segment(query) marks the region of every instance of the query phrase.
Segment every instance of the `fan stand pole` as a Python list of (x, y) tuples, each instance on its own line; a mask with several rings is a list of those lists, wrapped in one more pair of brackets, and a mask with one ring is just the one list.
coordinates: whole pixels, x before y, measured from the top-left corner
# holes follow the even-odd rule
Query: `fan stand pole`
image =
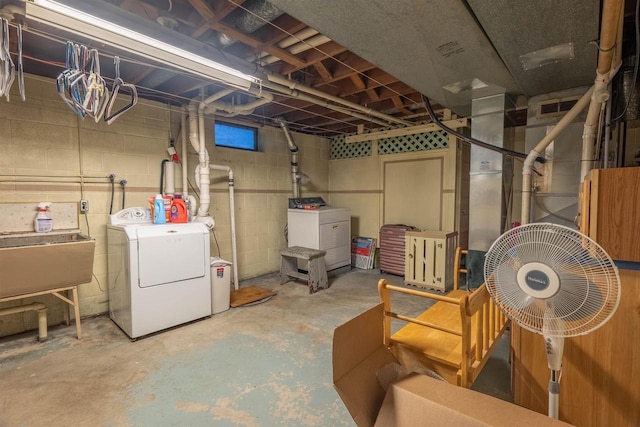
[(560, 371), (551, 370), (551, 376), (549, 382), (548, 389), (549, 393), (548, 412), (548, 416), (551, 418), (558, 419), (559, 415), (559, 400), (560, 388), (558, 380)]

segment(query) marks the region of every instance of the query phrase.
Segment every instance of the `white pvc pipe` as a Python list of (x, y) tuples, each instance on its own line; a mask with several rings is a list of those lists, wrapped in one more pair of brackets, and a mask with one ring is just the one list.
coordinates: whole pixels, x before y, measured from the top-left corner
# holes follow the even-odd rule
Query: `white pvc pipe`
[(171, 196), (175, 195), (175, 169), (173, 161), (169, 161), (164, 163), (165, 173), (165, 194)]
[[(342, 113), (346, 115), (383, 126), (389, 126), (390, 122), (399, 120), (391, 116), (385, 115), (385, 120), (380, 119), (373, 117), (354, 111), (354, 109), (363, 110), (368, 110), (357, 104), (353, 103), (351, 108), (342, 107), (335, 104), (324, 99), (322, 99), (302, 93), (298, 89), (293, 89), (287, 86), (269, 81), (265, 81), (263, 80), (261, 84), (262, 86), (270, 88), (286, 95), (324, 107), (328, 109)], [(408, 125), (413, 122), (404, 122), (403, 124)]]
[(238, 114), (251, 114), (255, 108), (273, 101), (273, 95), (270, 93), (262, 91), (261, 89), (252, 87), (246, 90), (246, 92), (250, 93), (258, 98), (258, 99), (250, 103), (244, 104), (233, 104), (221, 101), (215, 101), (221, 97), (214, 99), (215, 95), (204, 101), (206, 105), (204, 108), (205, 113), (210, 114), (216, 114), (220, 110), (228, 113), (234, 116)]
[[(331, 41), (329, 37), (320, 34), (310, 38), (308, 40), (302, 41), (290, 47), (287, 51), (292, 54), (298, 54)], [(281, 59), (273, 55), (270, 55), (260, 61), (261, 65), (266, 65), (271, 64), (280, 60)]]
[(205, 105), (207, 104), (201, 103), (198, 109), (198, 128), (199, 150), (199, 167), (200, 203), (197, 214), (197, 221), (205, 221), (205, 218), (210, 218), (209, 214), (210, 198), (210, 192), (209, 188), (210, 182), (209, 158), (205, 143), (204, 110)]
[(231, 232), (233, 265), (233, 270), (234, 274), (233, 278), (234, 284), (234, 289), (238, 290), (239, 286), (238, 271), (237, 244), (236, 239), (235, 208), (234, 195), (234, 184), (233, 171), (229, 166), (219, 165), (214, 165), (210, 164), (208, 168), (215, 170), (226, 171), (228, 174), (229, 198), (230, 212)]
[(188, 104), (188, 108), (189, 116), (188, 114), (189, 122), (189, 141), (193, 149), (198, 153), (200, 149), (198, 135), (198, 119), (197, 115), (198, 111), (197, 101), (193, 100)]
[[(277, 46), (282, 49), (285, 49), (318, 34), (318, 31), (310, 27), (308, 27), (279, 42)], [(264, 51), (259, 54), (257, 60), (271, 55), (267, 52)]]
[(36, 311), (38, 315), (38, 340), (43, 341), (47, 339), (47, 308), (45, 304), (41, 303), (33, 303), (24, 305), (11, 307), (0, 309), (0, 316), (21, 313), (29, 311)]
[(593, 160), (593, 150), (595, 142), (600, 112), (609, 96), (608, 84), (618, 70), (621, 64), (623, 10), (624, 0), (604, 0), (602, 8), (602, 16), (600, 34), (598, 61), (592, 101), (584, 125), (580, 177), (582, 183), (591, 169)]
[(237, 91), (237, 89), (233, 88), (226, 88), (210, 96), (202, 101), (201, 104), (203, 104), (207, 105), (212, 103), (228, 95)]
[(330, 95), (319, 90), (306, 86), (272, 73), (267, 73), (266, 78), (270, 81), (289, 88), (293, 90), (301, 91), (319, 98), (325, 99), (348, 107), (351, 109), (362, 112), (370, 116), (379, 118), (387, 122), (401, 124), (407, 126), (413, 126), (415, 123), (407, 121), (379, 112), (367, 107), (346, 100), (337, 96)]
[(577, 102), (558, 123), (536, 146), (528, 155), (524, 162), (522, 174), (523, 174), (522, 193), (521, 225), (528, 224), (530, 220), (531, 186), (532, 182), (531, 177), (533, 166), (537, 158), (540, 157), (546, 148), (568, 125), (572, 121), (576, 118), (579, 113), (589, 104), (594, 89), (592, 86)]
[(188, 154), (187, 147), (187, 114), (186, 107), (181, 108), (181, 138), (182, 172), (182, 195), (185, 203), (189, 203), (188, 182), (188, 164), (187, 158)]

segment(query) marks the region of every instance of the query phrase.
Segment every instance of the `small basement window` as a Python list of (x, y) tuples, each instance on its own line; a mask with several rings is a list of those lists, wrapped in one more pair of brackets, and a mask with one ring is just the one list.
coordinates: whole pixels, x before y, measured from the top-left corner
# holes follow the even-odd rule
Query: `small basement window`
[(215, 142), (216, 146), (241, 149), (253, 151), (257, 151), (258, 147), (257, 140), (257, 129), (250, 127), (222, 122), (215, 122)]

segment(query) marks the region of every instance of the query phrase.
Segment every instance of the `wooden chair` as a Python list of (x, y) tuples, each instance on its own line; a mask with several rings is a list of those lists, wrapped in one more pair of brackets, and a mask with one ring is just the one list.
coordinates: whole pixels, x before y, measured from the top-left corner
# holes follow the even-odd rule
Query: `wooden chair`
[[(445, 378), (450, 383), (469, 388), (477, 377), (508, 324), (508, 320), (494, 304), (484, 284), (472, 292), (458, 289), (458, 280), (460, 273), (465, 271), (460, 268), (460, 255), (467, 252), (457, 247), (454, 277), (454, 290), (445, 296), (438, 295), (415, 289), (393, 286), (383, 279), (378, 282), (379, 295), (384, 307), (384, 341), (402, 365), (410, 367), (416, 361)], [(432, 300), (436, 302), (416, 318), (400, 314), (391, 310), (391, 295), (392, 291)], [(399, 319), (408, 323), (391, 336), (391, 318)]]

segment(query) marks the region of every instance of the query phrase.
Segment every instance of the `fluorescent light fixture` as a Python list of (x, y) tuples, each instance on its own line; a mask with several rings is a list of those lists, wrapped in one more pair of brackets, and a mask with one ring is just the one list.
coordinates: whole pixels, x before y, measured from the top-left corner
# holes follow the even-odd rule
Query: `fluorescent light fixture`
[(256, 82), (258, 79), (227, 66), (118, 25), (54, 1), (46, 0), (28, 0), (26, 6), (26, 16), (31, 19), (118, 48), (136, 55), (160, 62), (201, 77), (218, 81), (247, 90), (252, 82)]
[(574, 45), (572, 41), (564, 44), (553, 46), (525, 54), (519, 57), (523, 70), (528, 71), (565, 60), (570, 60), (574, 59)]

